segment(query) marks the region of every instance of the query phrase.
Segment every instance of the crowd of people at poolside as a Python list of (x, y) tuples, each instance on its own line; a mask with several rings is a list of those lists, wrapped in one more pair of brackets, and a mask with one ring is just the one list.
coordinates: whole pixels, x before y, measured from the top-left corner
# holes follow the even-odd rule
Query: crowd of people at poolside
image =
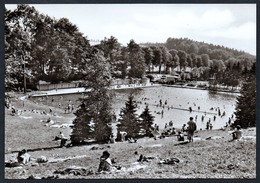
[[(187, 108), (189, 109), (182, 108), (182, 105), (179, 105), (178, 108), (174, 107), (173, 105), (169, 105), (169, 103), (167, 99), (163, 101), (161, 95), (158, 95), (159, 101), (154, 101), (154, 104), (151, 104), (153, 99), (145, 97), (140, 99), (142, 100), (138, 102), (141, 104), (143, 103), (148, 106), (150, 105), (154, 105), (158, 108), (160, 108), (159, 111), (155, 109), (154, 113), (161, 115), (161, 118), (163, 118), (166, 111), (171, 109), (177, 109), (189, 111), (190, 113), (195, 112), (197, 112), (194, 118), (195, 122), (198, 122), (199, 119), (198, 112), (202, 113), (201, 116), (201, 121), (202, 123), (206, 120), (205, 130), (212, 130), (213, 128), (213, 124), (218, 121), (217, 118), (222, 118), (221, 121), (225, 120), (226, 113), (225, 109), (225, 105), (223, 105), (223, 109), (220, 109), (220, 107), (211, 107), (208, 112), (206, 111), (202, 111), (200, 106), (198, 106), (194, 101), (193, 103), (189, 102), (187, 104), (191, 106)], [(228, 119), (224, 127), (223, 125), (221, 129), (226, 129), (231, 126), (235, 119), (233, 113)], [(167, 129), (167, 127), (170, 127), (174, 124), (171, 120), (169, 124), (165, 123), (165, 129)], [(159, 131), (159, 125), (155, 124), (154, 128), (158, 131)], [(193, 110), (195, 106), (196, 110)]]
[[(189, 111), (190, 113), (195, 112), (197, 112), (197, 115), (193, 115), (196, 122), (198, 122), (200, 116), (198, 116), (200, 112), (201, 114), (201, 122), (208, 120), (206, 123), (206, 128), (207, 130), (211, 130), (215, 127), (213, 125), (216, 120), (217, 117), (223, 118), (226, 114), (225, 110), (225, 106), (223, 106), (224, 110), (222, 109), (224, 111), (221, 111), (220, 107), (212, 107), (208, 110), (210, 111), (205, 111), (205, 109), (202, 111), (200, 106), (194, 102), (187, 102), (187, 104), (191, 106), (187, 108), (185, 107), (188, 105), (183, 105), (183, 106), (180, 104), (177, 106), (170, 105), (167, 99), (163, 100), (163, 95), (158, 95), (157, 99), (153, 102), (153, 98), (145, 97), (141, 98), (141, 100), (136, 102), (143, 104), (144, 104), (148, 106), (151, 105), (156, 106), (154, 113), (158, 115), (161, 115), (162, 121), (165, 121), (164, 117), (165, 113), (167, 118), (170, 109), (176, 109)], [(65, 114), (73, 113), (76, 109), (75, 106), (79, 105), (73, 102), (77, 102), (72, 100), (66, 97), (66, 100), (64, 100), (63, 96), (50, 96), (46, 95), (46, 96), (39, 97), (32, 100), (36, 103), (48, 104), (47, 105), (56, 107), (64, 111)], [(6, 100), (6, 106), (8, 106), (8, 108), (12, 108), (12, 114), (20, 114), (24, 111), (20, 110), (16, 110), (14, 106), (10, 105), (12, 103), (8, 101), (10, 100)], [(49, 112), (44, 110), (40, 112), (42, 113), (40, 114), (48, 114), (48, 113), (55, 116), (55, 114), (51, 108), (50, 107)], [(230, 126), (231, 122), (232, 120), (233, 122), (233, 114), (232, 116), (228, 121), (224, 127)], [(162, 125), (161, 121), (158, 126), (158, 127)], [(212, 117), (213, 112), (216, 113)], [(23, 104), (24, 106), (24, 101)]]
[[(198, 120), (198, 116), (196, 114), (195, 119), (192, 117), (190, 117), (188, 122), (183, 125), (181, 129), (176, 129), (172, 120), (164, 125), (164, 129), (160, 129), (159, 124), (154, 124), (151, 129), (151, 134), (156, 141), (158, 138), (162, 139), (169, 136), (175, 136), (178, 142), (183, 142), (192, 143), (194, 139), (194, 133), (198, 130), (197, 128), (196, 121)], [(122, 167), (114, 165), (112, 159), (110, 159), (110, 153), (105, 150), (100, 158), (100, 162), (98, 167), (97, 172), (101, 173), (102, 172), (108, 172), (120, 170)], [(17, 158), (17, 162), (11, 163), (7, 162), (6, 167), (25, 165), (29, 163), (31, 159), (30, 156), (26, 150), (23, 150), (18, 152)], [(230, 141), (239, 140), (242, 136), (242, 131), (240, 127), (241, 126), (237, 126), (235, 130), (230, 133), (232, 137)], [(121, 141), (131, 143), (138, 143), (138, 139), (130, 137), (126, 138), (128, 134), (125, 132), (120, 132), (121, 137)], [(54, 140), (59, 140), (61, 148), (67, 145), (66, 144), (67, 139), (61, 131)], [(50, 107), (50, 110), (46, 112), (47, 111), (40, 111), (33, 109), (29, 111), (33, 113), (38, 113), (44, 115), (54, 115), (54, 113)], [(8, 99), (6, 102), (6, 107), (11, 110), (13, 114), (16, 114), (18, 110), (16, 109)], [(66, 109), (65, 109), (64, 113), (72, 112), (74, 106), (70, 100)], [(213, 110), (217, 111), (218, 116), (221, 117), (225, 116), (225, 110), (221, 113), (219, 108), (212, 108), (209, 110)], [(205, 129), (208, 130), (212, 130), (212, 125), (210, 117), (208, 121), (207, 121)], [(158, 108), (160, 105), (164, 110), (165, 106), (172, 108), (167, 105), (167, 99), (163, 104), (162, 100), (159, 100)], [(234, 116), (232, 115), (229, 119), (226, 124), (226, 128), (231, 125)], [(149, 159), (146, 157), (141, 155), (139, 159), (140, 161), (144, 161)], [(115, 143), (115, 137), (111, 134), (110, 143)], [(177, 160), (173, 161), (166, 161), (162, 161), (166, 163), (173, 162), (177, 162)], [(203, 121), (205, 116), (202, 114), (201, 120)], [(216, 121), (216, 116), (213, 116), (213, 121)], [(192, 108), (187, 109), (191, 112), (193, 111)], [(46, 157), (43, 162), (47, 162)], [(51, 102), (54, 102), (54, 99), (51, 99)], [(161, 114), (163, 118), (163, 109)], [(143, 99), (144, 101), (149, 99)], [(185, 137), (187, 138), (185, 141)], [(62, 100), (62, 98), (59, 99)]]
[[(188, 122), (183, 125), (181, 129), (176, 129), (172, 120), (164, 125), (164, 129), (160, 129), (159, 124), (154, 124), (151, 128), (151, 135), (156, 141), (159, 137), (161, 139), (170, 136), (176, 136), (178, 142), (185, 142), (185, 138), (187, 135), (187, 142), (189, 143), (193, 142), (194, 138), (194, 133), (198, 130), (196, 122), (198, 121), (198, 114), (194, 117), (196, 118), (190, 117)], [(110, 153), (105, 150), (100, 158), (100, 163), (98, 168), (98, 172), (106, 171), (110, 171), (113, 169), (120, 169), (120, 167), (115, 167), (112, 163), (110, 157)], [(24, 149), (18, 153), (17, 160), (17, 164), (27, 164), (30, 160), (30, 156)], [(163, 109), (159, 113), (163, 119), (164, 115), (164, 111), (166, 107), (169, 110), (173, 108), (173, 106), (168, 105), (168, 101), (166, 100), (163, 102), (161, 98), (155, 107), (160, 107)], [(120, 141), (132, 143), (138, 143), (138, 139), (130, 137), (126, 138), (128, 134), (125, 132), (120, 132), (121, 137)], [(242, 136), (242, 131), (240, 126), (238, 125), (235, 130), (231, 132), (232, 136), (232, 140), (239, 140)], [(221, 112), (219, 107), (215, 108), (211, 107), (209, 111), (216, 111), (218, 115), (214, 115), (212, 120), (215, 121), (217, 116), (222, 117), (226, 115), (225, 111)], [(56, 140), (60, 141), (60, 147), (64, 147), (66, 145), (67, 137), (66, 139), (61, 131)], [(70, 99), (68, 104), (64, 111), (66, 113), (70, 113), (74, 111), (74, 105)], [(12, 114), (17, 114), (17, 109), (13, 106), (9, 100), (6, 100), (6, 107), (12, 111)], [(43, 115), (48, 115), (46, 114), (54, 115), (54, 113), (50, 107), (49, 112), (34, 110), (36, 109), (28, 110), (34, 113), (39, 113)], [(205, 130), (211, 130), (214, 128), (210, 117), (206, 123)], [(231, 126), (234, 116), (232, 115), (226, 123), (226, 125), (222, 128), (226, 128)], [(115, 138), (112, 134), (110, 138), (110, 143), (115, 143)], [(147, 98), (142, 98), (145, 105), (149, 105), (147, 101), (151, 99)], [(191, 113), (194, 111), (192, 107), (189, 107), (187, 110)], [(206, 113), (201, 116), (201, 121), (204, 121)], [(198, 110), (200, 110), (200, 106), (196, 106), (193, 102), (193, 107), (197, 107)], [(49, 101), (53, 103), (55, 99), (53, 98)], [(60, 103), (59, 103), (57, 107), (62, 108)], [(64, 99), (60, 96), (60, 102)], [(46, 96), (45, 100), (48, 100), (48, 96)], [(43, 96), (40, 100), (44, 100)]]
[[(51, 97), (51, 99), (47, 94), (46, 96), (38, 97), (38, 101), (42, 103), (46, 103), (52, 106), (57, 103), (58, 104), (57, 108), (62, 109), (63, 109), (65, 114), (68, 113), (66, 114), (74, 112), (75, 108), (75, 104), (69, 99), (66, 105), (64, 99), (62, 95), (60, 95), (58, 99), (55, 99), (55, 97)], [(36, 103), (37, 103), (35, 99), (34, 101)]]
[[(165, 125), (164, 129), (160, 129), (159, 125), (155, 123), (154, 126), (151, 127), (150, 132), (151, 130), (151, 135), (154, 136), (154, 139), (168, 137), (166, 136), (176, 135), (178, 138), (178, 140), (182, 140), (184, 136), (188, 135), (188, 125), (187, 127), (184, 123), (181, 130), (175, 131), (177, 130), (174, 126), (172, 119), (169, 123), (165, 123)], [(74, 106), (73, 102), (69, 99), (67, 107), (61, 107), (61, 103), (64, 103), (63, 96), (59, 96), (59, 98), (55, 97), (57, 98), (47, 96), (43, 96), (38, 98), (38, 102), (47, 103), (53, 104), (53, 103), (58, 101), (58, 108), (62, 108), (64, 109), (64, 113), (72, 113), (74, 110)], [(167, 109), (169, 110), (175, 107), (169, 105), (167, 100), (163, 101), (161, 97), (163, 96), (159, 95), (158, 98), (161, 98), (157, 101), (154, 102), (156, 103), (156, 107), (161, 107), (163, 111), (157, 113), (161, 114), (162, 118), (163, 118), (165, 108), (169, 108)], [(15, 108), (11, 103), (7, 96), (6, 101), (6, 107), (12, 109), (12, 114), (20, 114), (25, 111), (15, 109)], [(221, 117), (225, 116), (225, 111), (221, 112), (219, 107), (214, 107), (216, 108), (211, 107), (209, 111), (215, 111), (218, 113), (217, 114), (213, 116), (213, 121), (216, 121), (217, 116)], [(35, 110), (36, 109), (28, 110), (34, 113), (38, 113), (44, 115), (54, 115), (55, 117), (55, 114), (52, 109), (51, 107), (47, 113), (45, 110), (41, 111)], [(212, 121), (211, 123), (211, 118), (208, 118), (205, 129), (208, 130), (212, 130), (213, 128)], [(145, 105), (149, 105), (149, 103), (147, 103), (153, 99), (151, 98), (143, 97), (139, 103), (143, 101)], [(224, 129), (230, 126), (233, 120), (233, 114), (232, 114), (225, 126), (222, 128)], [(207, 114), (206, 111), (205, 113), (201, 115), (201, 121), (203, 122)], [(194, 111), (191, 106), (187, 109), (191, 114)], [(195, 102), (193, 102), (192, 105), (200, 110), (200, 106), (197, 106)], [(124, 142), (125, 140), (126, 134), (121, 134), (121, 137)], [(195, 122), (199, 121), (198, 120), (198, 115), (196, 115), (195, 118)], [(129, 142), (136, 142), (136, 140), (134, 139), (130, 139)], [(111, 137), (111, 141), (113, 141), (114, 137)], [(51, 121), (50, 118), (46, 122)], [(24, 103), (23, 101), (23, 105), (24, 107)]]
[[(205, 120), (206, 122), (206, 130), (212, 130), (213, 128), (215, 129), (217, 128), (213, 126), (216, 121), (218, 123), (220, 120), (222, 124), (227, 117), (227, 115), (225, 110), (226, 108), (224, 104), (220, 109), (219, 105), (218, 107), (211, 107), (208, 109), (206, 109), (200, 106), (194, 102), (187, 102), (187, 104), (178, 104), (173, 105), (169, 104), (168, 100), (162, 95), (158, 95), (156, 99), (154, 101), (153, 97), (149, 98), (150, 97), (144, 97), (139, 100), (141, 101), (136, 101), (140, 104), (143, 104), (147, 106), (153, 106), (157, 107), (155, 108), (150, 107), (150, 109), (155, 109), (153, 112), (157, 115), (161, 115), (162, 122), (163, 121), (165, 121), (164, 117), (166, 114), (166, 118), (170, 115), (167, 113), (169, 113), (171, 109), (175, 109), (185, 111), (189, 111), (191, 115), (191, 113), (195, 112), (194, 115), (194, 119), (197, 123), (201, 118), (201, 122), (202, 124)], [(221, 127), (226, 128), (234, 121), (234, 116), (232, 113), (232, 115), (226, 122), (225, 127), (224, 125)], [(160, 127), (162, 123), (160, 121)]]
[[(17, 115), (21, 115), (27, 112), (29, 112), (37, 114), (46, 115), (56, 116), (57, 115), (53, 110), (52, 106), (54, 105), (54, 101), (55, 101), (54, 97), (53, 97), (49, 99), (49, 96), (43, 96), (38, 98), (38, 102), (35, 100), (32, 101), (37, 104), (39, 103), (37, 102), (46, 103), (51, 107), (47, 110), (30, 109), (26, 110), (27, 109), (22, 109), (25, 107), (25, 103), (26, 102), (22, 101), (22, 107), (19, 109), (14, 106), (12, 101), (10, 100), (8, 96), (6, 96), (5, 99), (5, 107), (9, 110), (11, 110), (11, 114), (12, 116)], [(63, 109), (65, 114), (67, 114), (75, 112), (75, 107), (74, 103), (70, 100), (68, 101), (67, 106), (65, 105), (63, 100), (63, 96), (60, 96), (59, 99), (58, 105), (57, 107), (62, 110)]]

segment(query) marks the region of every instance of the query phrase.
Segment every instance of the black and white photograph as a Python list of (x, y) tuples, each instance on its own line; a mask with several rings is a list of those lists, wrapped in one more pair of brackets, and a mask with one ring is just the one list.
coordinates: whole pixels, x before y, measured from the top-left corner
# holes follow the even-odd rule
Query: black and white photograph
[(256, 86), (257, 4), (252, 3), (216, 4), (136, 4), (97, 4), (4, 4), (4, 56), (5, 62), (4, 75), (4, 179), (167, 179), (256, 179)]

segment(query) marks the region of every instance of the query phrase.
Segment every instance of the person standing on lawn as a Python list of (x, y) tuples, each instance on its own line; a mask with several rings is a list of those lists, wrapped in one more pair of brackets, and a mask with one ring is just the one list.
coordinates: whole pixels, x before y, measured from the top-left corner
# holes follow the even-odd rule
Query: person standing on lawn
[(196, 130), (197, 126), (195, 122), (193, 121), (193, 117), (190, 117), (190, 121), (186, 124), (188, 124), (187, 133), (187, 137), (189, 141), (189, 142), (193, 142), (193, 137), (194, 133)]
[(60, 140), (60, 147), (66, 146), (65, 145), (65, 144), (67, 140), (64, 136), (62, 132), (61, 131), (58, 137)]

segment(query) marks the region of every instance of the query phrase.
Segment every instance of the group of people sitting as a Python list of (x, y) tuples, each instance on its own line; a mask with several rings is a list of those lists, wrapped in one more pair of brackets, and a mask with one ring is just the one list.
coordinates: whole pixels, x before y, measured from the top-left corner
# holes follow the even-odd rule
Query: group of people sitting
[(124, 141), (128, 141), (130, 143), (136, 143), (137, 141), (137, 139), (132, 137), (130, 137), (126, 138), (127, 134), (127, 132), (123, 131), (118, 131), (118, 135), (117, 139), (115, 139), (114, 135), (112, 134), (111, 134), (109, 139), (109, 143), (115, 143), (116, 140), (119, 141), (124, 142)]
[[(101, 157), (100, 158), (100, 163), (98, 168), (98, 172), (103, 172), (101, 171), (109, 172), (113, 170), (120, 170), (121, 168), (122, 167), (113, 165), (113, 160), (110, 159), (110, 154), (108, 151), (104, 151)], [(30, 156), (25, 149), (23, 150), (18, 152), (17, 158), (17, 162), (14, 163), (16, 164), (5, 164), (6, 167), (18, 166), (22, 164), (27, 164), (30, 160)], [(186, 128), (187, 134), (188, 142), (193, 142), (193, 138), (194, 132), (195, 131), (197, 127), (195, 122), (194, 122), (192, 117), (190, 117), (190, 121), (186, 124), (188, 124), (187, 130)], [(239, 140), (242, 136), (242, 131), (240, 125), (237, 125), (235, 130), (232, 133), (231, 131), (232, 136), (232, 140), (231, 141), (235, 140)], [(178, 142), (179, 141), (184, 141), (184, 135), (183, 131), (179, 131), (177, 135)], [(64, 146), (64, 136), (61, 131), (59, 135), (57, 138), (59, 138), (61, 141), (61, 147)], [(136, 139), (131, 138), (127, 139), (132, 143), (136, 143)], [(140, 159), (137, 161), (142, 161), (146, 158), (140, 156)]]

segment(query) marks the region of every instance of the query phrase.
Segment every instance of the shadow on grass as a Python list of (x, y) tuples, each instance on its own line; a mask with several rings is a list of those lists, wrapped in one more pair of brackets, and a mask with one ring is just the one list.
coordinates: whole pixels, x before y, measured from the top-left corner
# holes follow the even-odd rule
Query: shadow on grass
[[(62, 148), (59, 146), (54, 146), (52, 147), (46, 147), (40, 148), (30, 149), (26, 149), (28, 153), (29, 152), (39, 151), (46, 150), (50, 150), (58, 148)], [(12, 151), (9, 153), (17, 153), (21, 151), (19, 151), (15, 150), (17, 151)]]
[[(69, 143), (66, 145), (62, 147), (60, 146), (44, 147), (37, 148), (31, 149), (26, 149), (27, 152), (33, 152), (37, 151), (50, 150), (64, 148), (64, 147), (66, 148), (70, 148), (82, 146), (93, 145), (93, 144), (97, 145), (106, 144), (108, 143), (98, 143), (94, 141), (92, 142), (82, 142), (77, 144), (73, 144)], [(12, 151), (6, 154), (8, 154), (17, 153), (21, 151), (15, 150), (17, 151)]]

